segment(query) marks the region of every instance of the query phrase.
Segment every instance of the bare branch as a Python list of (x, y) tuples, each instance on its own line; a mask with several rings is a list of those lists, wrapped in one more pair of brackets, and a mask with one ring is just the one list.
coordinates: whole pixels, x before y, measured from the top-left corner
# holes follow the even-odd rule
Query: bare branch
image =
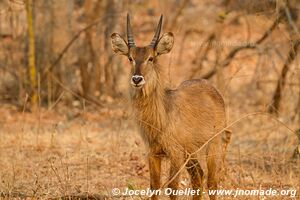
[(287, 6), (285, 6), (284, 9), (286, 16), (287, 19), (289, 24), (293, 29), (300, 39), (300, 32), (294, 21), (292, 17), (292, 15), (290, 11), (290, 8)]
[(172, 30), (175, 26), (178, 18), (181, 14), (186, 5), (187, 5), (188, 1), (189, 0), (186, 0), (182, 1), (182, 2), (176, 11), (176, 12), (173, 18), (171, 23), (170, 24), (169, 29)]
[(184, 45), (186, 40), (188, 37), (188, 35), (190, 35), (194, 33), (200, 35), (201, 35), (202, 32), (200, 30), (192, 28), (193, 29), (189, 29), (185, 31), (180, 44), (180, 52), (178, 57), (177, 62), (178, 63), (180, 64), (181, 62), (184, 49)]
[[(258, 45), (259, 45), (267, 39), (270, 34), (274, 31), (281, 19), (282, 19), (283, 15), (284, 14), (280, 13), (279, 16), (277, 16), (273, 23), (271, 25), (257, 41), (253, 43), (248, 43), (244, 45), (240, 46), (237, 47), (231, 50), (227, 55), (224, 60), (220, 63), (221, 67), (227, 67), (231, 62), (237, 54), (239, 52), (242, 50), (249, 49), (256, 49)], [(216, 66), (213, 68), (207, 73), (200, 78), (208, 79), (212, 77), (217, 71), (217, 67)]]
[(300, 45), (300, 39), (297, 40), (293, 42), (288, 54), (288, 56), (282, 68), (281, 74), (277, 82), (276, 90), (275, 90), (270, 106), (269, 104), (268, 112), (271, 113), (277, 113), (277, 112), (279, 109), (282, 93), (282, 87), (283, 89), (286, 83), (286, 76), (289, 69), (290, 64), (292, 63), (297, 55), (298, 48)]
[[(210, 34), (206, 40), (204, 41), (203, 45), (201, 45), (197, 53), (198, 54), (200, 54), (201, 51), (203, 46), (205, 46), (205, 49), (202, 51), (204, 51), (198, 62), (199, 62), (198, 67), (194, 69), (191, 70), (191, 73), (190, 78), (193, 78), (198, 72), (202, 67), (203, 62), (206, 58), (208, 53), (212, 46), (212, 42), (215, 38), (215, 33), (211, 33), (213, 34)], [(196, 57), (193, 62), (197, 63), (197, 57)]]
[(49, 73), (55, 82), (60, 86), (66, 91), (70, 93), (76, 97), (79, 98), (86, 100), (86, 102), (92, 103), (93, 104), (99, 107), (103, 107), (103, 105), (99, 102), (91, 97), (84, 97), (83, 95), (76, 92), (72, 90), (67, 87), (57, 78), (55, 76), (50, 70)]
[(272, 24), (264, 33), (257, 41), (252, 44), (250, 43), (248, 43), (242, 46), (239, 46), (230, 51), (230, 52), (226, 57), (223, 62), (222, 65), (224, 67), (228, 66), (231, 62), (232, 60), (239, 51), (246, 49), (256, 49), (256, 47), (264, 41), (274, 30), (275, 29), (282, 18), (283, 16), (281, 13), (274, 21)]
[(74, 36), (68, 43), (61, 52), (51, 65), (47, 68), (46, 68), (42, 74), (41, 79), (41, 81), (45, 80), (46, 78), (47, 73), (53, 69), (60, 61), (63, 57), (64, 55), (72, 45), (79, 37), (81, 34), (87, 31), (101, 22), (101, 19), (98, 19), (81, 30), (76, 34)]

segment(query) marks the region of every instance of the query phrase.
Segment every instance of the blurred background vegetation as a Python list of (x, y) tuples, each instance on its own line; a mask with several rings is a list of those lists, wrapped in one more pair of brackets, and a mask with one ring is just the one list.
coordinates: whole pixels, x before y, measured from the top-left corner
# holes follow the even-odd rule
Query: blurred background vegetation
[[(145, 147), (133, 122), (128, 103), (129, 72), (130, 68), (128, 59), (113, 54), (110, 44), (110, 35), (114, 32), (126, 35), (126, 14), (130, 13), (135, 42), (139, 46), (148, 45), (153, 36), (160, 14), (164, 14), (163, 32), (173, 31), (175, 37), (175, 43), (171, 52), (161, 57), (159, 62), (166, 68), (166, 77), (171, 88), (178, 86), (183, 80), (195, 78), (206, 78), (221, 92), (225, 100), (229, 124), (241, 118), (240, 122), (231, 124), (232, 137), (227, 154), (226, 163), (228, 173), (221, 188), (277, 188), (284, 189), (289, 188), (300, 189), (300, 159), (300, 155), (300, 0), (292, 0), (122, 0), (0, 0), (0, 158), (0, 197), (33, 198), (44, 198), (70, 199), (70, 194), (91, 193), (110, 194), (111, 188), (144, 188), (149, 187), (149, 173)], [(244, 118), (246, 114), (258, 112), (262, 114)], [(258, 199), (255, 195), (239, 199)], [(280, 196), (274, 199), (285, 199)], [(183, 187), (187, 187), (185, 180)]]
[(172, 0), (160, 1), (126, 0), (122, 1), (110, 0), (23, 0), (0, 0), (0, 100), (5, 103), (13, 104), (22, 108), (25, 102), (31, 102), (27, 109), (37, 105), (50, 108), (59, 101), (68, 106), (76, 106), (83, 100), (98, 107), (126, 96), (127, 76), (129, 66), (125, 59), (113, 55), (110, 46), (110, 36), (114, 31), (125, 35), (125, 16), (128, 11), (133, 19), (133, 28), (136, 39), (140, 45), (146, 45), (153, 33), (159, 15), (163, 13), (165, 17), (163, 31), (174, 31), (176, 38), (175, 47), (169, 59), (162, 61), (169, 69), (170, 86), (174, 86), (184, 79), (193, 78), (208, 78), (227, 96), (237, 98), (231, 102), (242, 101), (248, 105), (255, 104), (256, 108), (278, 114), (283, 104), (283, 115), (287, 114), (292, 118), (299, 118), (300, 106), (300, 81), (298, 48), (300, 38), (298, 17), (300, 2), (296, 0), (203, 0)]

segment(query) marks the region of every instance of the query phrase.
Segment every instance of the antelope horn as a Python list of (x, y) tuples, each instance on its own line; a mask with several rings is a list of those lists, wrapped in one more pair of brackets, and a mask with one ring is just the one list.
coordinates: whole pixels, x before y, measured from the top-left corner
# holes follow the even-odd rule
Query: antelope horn
[(158, 25), (156, 29), (155, 35), (154, 36), (149, 46), (153, 48), (155, 47), (158, 41), (160, 34), (162, 25), (163, 15), (161, 15)]
[(135, 47), (134, 39), (133, 36), (131, 28), (130, 19), (129, 14), (127, 14), (127, 39), (129, 48), (134, 47)]

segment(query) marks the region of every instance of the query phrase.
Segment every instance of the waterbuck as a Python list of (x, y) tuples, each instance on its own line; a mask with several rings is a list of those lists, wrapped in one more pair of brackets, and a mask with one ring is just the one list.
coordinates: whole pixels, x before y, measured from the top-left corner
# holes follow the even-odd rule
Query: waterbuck
[[(174, 43), (174, 37), (171, 32), (165, 33), (160, 37), (163, 16), (161, 16), (154, 36), (150, 44), (144, 47), (137, 47), (135, 44), (131, 27), (129, 15), (127, 15), (127, 40), (117, 33), (112, 33), (111, 38), (113, 52), (124, 55), (128, 58), (131, 65), (130, 84), (131, 84), (130, 95), (135, 116), (140, 127), (140, 131), (144, 141), (148, 144), (149, 149), (150, 186), (152, 190), (160, 189), (161, 161), (163, 157), (169, 158), (171, 163), (170, 170), (170, 178), (172, 178), (168, 187), (176, 190), (178, 187), (178, 176), (175, 176), (182, 166), (186, 163), (186, 168), (191, 178), (191, 182), (193, 189), (202, 191), (204, 172), (199, 163), (199, 157), (206, 156), (207, 170), (207, 184), (209, 189), (216, 189), (219, 181), (219, 175), (221, 170), (223, 149), (221, 143), (221, 138), (217, 133), (221, 131), (226, 125), (225, 107), (223, 99), (217, 90), (205, 80), (197, 79), (184, 81), (180, 86), (175, 89), (170, 89), (166, 87), (167, 78), (164, 72), (166, 69), (158, 64), (158, 58), (163, 54), (170, 52)], [(193, 153), (214, 137), (199, 153)], [(192, 199), (200, 199), (201, 195), (195, 195)], [(176, 199), (176, 195), (170, 195), (170, 199)], [(153, 196), (152, 199), (157, 199), (157, 196)], [(211, 196), (210, 199), (215, 199), (215, 196)]]

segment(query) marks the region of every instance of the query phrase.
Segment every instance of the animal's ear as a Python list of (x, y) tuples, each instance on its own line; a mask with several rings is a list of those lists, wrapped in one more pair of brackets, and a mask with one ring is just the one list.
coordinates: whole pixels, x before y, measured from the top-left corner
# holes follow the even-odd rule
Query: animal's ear
[(113, 51), (116, 53), (124, 55), (128, 55), (129, 50), (128, 46), (126, 42), (123, 38), (123, 37), (116, 33), (113, 33), (111, 36), (111, 43)]
[(173, 46), (174, 42), (174, 38), (173, 33), (169, 32), (168, 33), (164, 33), (160, 39), (159, 40), (156, 46), (156, 51), (158, 54), (162, 54), (169, 53), (171, 50)]

